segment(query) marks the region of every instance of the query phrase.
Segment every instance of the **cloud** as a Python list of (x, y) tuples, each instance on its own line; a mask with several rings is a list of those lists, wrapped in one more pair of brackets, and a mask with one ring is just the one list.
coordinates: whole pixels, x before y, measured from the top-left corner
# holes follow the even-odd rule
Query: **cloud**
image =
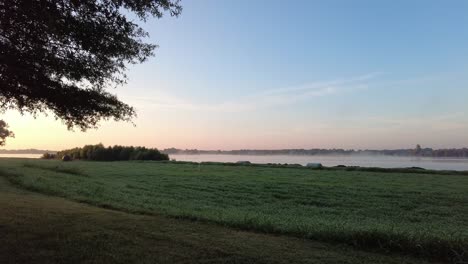
[(338, 87), (341, 89), (346, 89), (346, 86), (360, 84), (364, 84), (368, 81), (374, 79), (378, 76), (382, 74), (381, 72), (377, 72), (368, 74), (347, 79), (340, 79), (331, 81), (323, 82), (317, 82), (305, 84), (303, 85), (284, 88), (268, 90), (260, 94), (266, 95), (281, 94), (295, 92), (309, 91), (318, 90), (331, 87)]
[(129, 99), (137, 102), (137, 104), (144, 107), (148, 107), (195, 111), (241, 112), (290, 105), (309, 100), (313, 98), (337, 94), (352, 91), (367, 89), (369, 80), (370, 81), (382, 73), (372, 73), (347, 79), (341, 79), (324, 82), (316, 82), (302, 85), (262, 91), (235, 99), (217, 103), (196, 103), (189, 100), (160, 92), (150, 97), (130, 97)]
[(331, 124), (333, 125), (340, 124), (340, 129), (353, 130), (361, 130), (364, 128), (375, 130), (390, 131), (411, 131), (419, 133), (430, 133), (430, 131), (441, 131), (463, 129), (468, 129), (468, 114), (461, 112), (453, 112), (451, 113), (442, 113), (430, 115), (424, 115), (424, 116), (413, 114), (408, 114), (405, 116), (391, 116), (387, 115), (383, 116), (372, 116), (348, 117), (338, 120), (333, 120)]

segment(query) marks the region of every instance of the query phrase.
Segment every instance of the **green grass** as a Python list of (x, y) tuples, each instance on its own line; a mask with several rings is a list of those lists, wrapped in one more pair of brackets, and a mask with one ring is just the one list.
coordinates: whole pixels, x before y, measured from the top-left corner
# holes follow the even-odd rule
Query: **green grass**
[(87, 205), (56, 197), (43, 195), (17, 188), (8, 183), (4, 177), (0, 177), (0, 260), (1, 264), (42, 263), (81, 263), (239, 263), (272, 264), (276, 263), (333, 264), (337, 263), (350, 264), (354, 263), (365, 264), (428, 264), (428, 261), (394, 254), (386, 255), (356, 250), (350, 247), (285, 236), (272, 235), (241, 231), (209, 223), (196, 222), (159, 216), (136, 215)]
[(180, 218), (205, 221), (242, 229), (268, 233), (284, 234), (322, 241), (344, 243), (360, 248), (389, 252), (397, 252), (455, 263), (468, 260), (468, 177), (464, 175), (447, 175), (416, 173), (392, 173), (365, 171), (321, 170), (251, 166), (236, 166), (143, 162), (78, 162), (64, 163), (56, 161), (28, 160), (0, 160), (0, 165), (13, 183), (29, 189), (96, 205), (135, 213), (165, 215)]

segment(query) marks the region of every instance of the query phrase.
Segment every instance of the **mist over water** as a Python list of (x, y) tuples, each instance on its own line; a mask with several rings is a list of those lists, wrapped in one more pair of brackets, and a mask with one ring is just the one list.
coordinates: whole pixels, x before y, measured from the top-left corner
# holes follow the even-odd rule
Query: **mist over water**
[(173, 154), (169, 157), (178, 161), (189, 161), (200, 162), (204, 161), (225, 162), (249, 161), (253, 163), (258, 163), (262, 164), (271, 163), (282, 163), (306, 165), (308, 163), (321, 163), (325, 166), (334, 166), (339, 165), (354, 166), (371, 167), (394, 168), (419, 167), (427, 169), (442, 170), (468, 170), (468, 159), (458, 158), (439, 158), (388, 156), (357, 156), (349, 155), (345, 156), (335, 155), (314, 155), (310, 156), (288, 155), (217, 155), (203, 154), (197, 155)]
[(41, 154), (14, 154), (10, 153), (4, 154), (5, 153), (0, 153), (0, 158), (39, 158), (43, 155)]

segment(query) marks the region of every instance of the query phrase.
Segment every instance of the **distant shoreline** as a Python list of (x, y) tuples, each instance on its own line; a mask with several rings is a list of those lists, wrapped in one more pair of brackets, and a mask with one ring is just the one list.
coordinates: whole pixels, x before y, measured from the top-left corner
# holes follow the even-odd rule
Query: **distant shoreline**
[(434, 158), (441, 159), (445, 158), (450, 159), (468, 159), (468, 156), (464, 157), (460, 157), (454, 156), (455, 157), (447, 156), (442, 157), (428, 156), (422, 156), (400, 155), (396, 155), (374, 154), (341, 154), (337, 153), (325, 154), (244, 154), (216, 153), (173, 153), (169, 154), (172, 156), (185, 155), (189, 156), (206, 155), (218, 155), (223, 156), (221, 155), (230, 156), (295, 156), (304, 157), (323, 156), (346, 157), (376, 157), (374, 156), (381, 157), (391, 157), (414, 158)]
[(345, 149), (292, 149), (260, 150), (252, 149), (230, 150), (215, 150), (181, 149), (171, 148), (162, 150), (163, 153), (171, 155), (199, 155), (203, 154), (214, 155), (248, 155), (271, 156), (283, 155), (298, 156), (377, 156), (389, 156), (412, 157), (452, 158), (468, 158), (468, 148), (437, 149), (427, 148), (421, 148), (418, 144), (418, 147), (414, 149), (394, 149), (372, 150), (367, 149), (363, 150)]
[[(468, 148), (460, 148), (434, 149), (430, 148), (402, 149), (365, 150), (343, 149), (278, 149), (274, 150), (256, 149), (224, 150), (211, 150), (183, 149), (169, 148), (167, 149), (161, 150), (162, 153), (170, 155), (229, 155), (244, 156), (248, 155), (253, 156), (278, 156), (282, 155), (293, 156), (385, 156), (400, 157), (443, 158), (453, 158), (468, 159)], [(46, 153), (53, 154), (58, 152), (54, 150), (28, 149), (14, 149), (10, 150), (6, 149), (0, 149), (0, 154), (28, 154), (41, 155)]]
[(0, 149), (0, 154), (38, 154), (38, 155), (46, 153), (56, 153), (57, 151), (48, 150), (30, 149), (16, 149), (12, 150)]

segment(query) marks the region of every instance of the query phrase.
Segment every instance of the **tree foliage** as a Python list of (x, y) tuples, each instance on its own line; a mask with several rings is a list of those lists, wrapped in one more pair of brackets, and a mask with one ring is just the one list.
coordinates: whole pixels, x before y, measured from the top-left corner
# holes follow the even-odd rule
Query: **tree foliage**
[(69, 156), (74, 159), (90, 160), (97, 161), (110, 161), (133, 160), (155, 160), (159, 161), (164, 160), (169, 160), (169, 156), (160, 152), (159, 150), (144, 147), (122, 146), (117, 145), (112, 147), (111, 146), (107, 147), (101, 144), (95, 145), (87, 145), (81, 148), (79, 147), (71, 149), (60, 151), (55, 155), (47, 153), (42, 156), (42, 158), (47, 159), (62, 159), (65, 155)]
[(149, 17), (161, 18), (165, 12), (177, 17), (182, 9), (178, 0), (9, 0), (0, 2), (0, 110), (12, 109), (35, 114), (49, 110), (59, 119), (63, 120), (69, 129), (76, 127), (83, 130), (96, 127), (101, 119), (111, 119), (128, 121), (135, 116), (134, 108), (121, 101), (105, 89), (123, 84), (126, 80), (126, 65), (144, 62), (153, 52), (155, 45), (142, 42), (147, 34), (141, 27), (130, 19), (129, 14), (144, 22)]
[(0, 146), (3, 146), (5, 143), (5, 139), (8, 137), (12, 137), (15, 135), (9, 129), (8, 131), (8, 126), (5, 121), (1, 120), (0, 121)]
[(414, 150), (414, 155), (418, 155), (417, 156), (422, 154), (422, 149), (420, 145), (418, 144), (417, 144), (415, 149)]

